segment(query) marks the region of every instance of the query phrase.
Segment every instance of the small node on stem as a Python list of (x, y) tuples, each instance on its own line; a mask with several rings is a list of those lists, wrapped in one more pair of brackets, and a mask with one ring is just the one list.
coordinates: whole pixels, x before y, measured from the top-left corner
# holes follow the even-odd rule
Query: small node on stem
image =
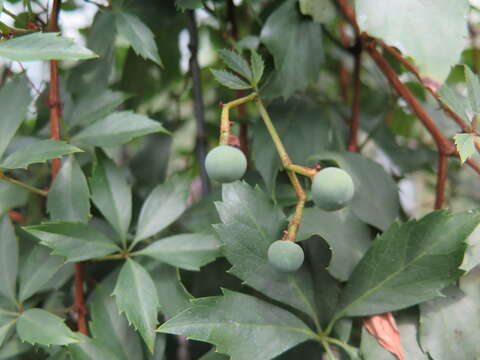
[(302, 265), (304, 261), (304, 254), (303, 249), (299, 245), (294, 242), (286, 240), (277, 240), (270, 245), (268, 249), (268, 262), (278, 270), (284, 272), (293, 272), (298, 270)]

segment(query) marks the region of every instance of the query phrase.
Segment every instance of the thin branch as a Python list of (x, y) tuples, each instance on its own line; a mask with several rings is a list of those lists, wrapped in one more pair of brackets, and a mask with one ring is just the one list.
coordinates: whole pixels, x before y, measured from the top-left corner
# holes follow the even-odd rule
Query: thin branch
[(0, 179), (8, 182), (15, 185), (23, 188), (29, 191), (42, 196), (45, 197), (47, 196), (47, 191), (45, 191), (29, 185), (17, 180), (7, 176), (1, 171), (0, 172)]
[(437, 179), (436, 192), (434, 209), (442, 209), (444, 205), (445, 197), (446, 183), (448, 167), (448, 157), (441, 153), (438, 154), (439, 158), (438, 163)]
[(187, 10), (186, 14), (187, 18), (187, 27), (190, 39), (189, 45), (190, 55), (189, 65), (193, 86), (192, 86), (194, 105), (194, 111), (196, 122), (196, 152), (200, 170), (200, 174), (202, 189), (202, 194), (207, 194), (210, 190), (210, 182), (205, 167), (205, 160), (207, 149), (207, 138), (205, 132), (205, 120), (203, 96), (202, 91), (200, 69), (197, 58), (198, 52), (198, 31), (194, 10)]

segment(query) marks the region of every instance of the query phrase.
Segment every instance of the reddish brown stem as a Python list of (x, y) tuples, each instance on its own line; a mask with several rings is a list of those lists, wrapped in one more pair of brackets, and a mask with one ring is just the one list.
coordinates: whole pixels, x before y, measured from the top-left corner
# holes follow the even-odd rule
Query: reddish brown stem
[(87, 326), (86, 317), (87, 309), (85, 305), (84, 291), (83, 286), (84, 286), (83, 265), (82, 261), (75, 263), (75, 278), (74, 283), (75, 290), (74, 309), (78, 316), (77, 323), (78, 331), (84, 335), (88, 335), (88, 330)]
[(11, 220), (16, 223), (24, 223), (26, 220), (25, 216), (24, 216), (20, 213), (16, 211), (12, 210), (8, 212), (8, 214)]
[(351, 25), (353, 26), (355, 33), (357, 37), (360, 35), (360, 30), (356, 20), (355, 12), (349, 3), (348, 0), (336, 0), (336, 3), (340, 10), (346, 18)]
[(448, 158), (446, 155), (439, 152), (437, 178), (436, 190), (435, 203), (434, 208), (439, 209), (443, 208), (444, 203), (445, 199), (445, 193), (447, 176), (448, 166)]
[[(55, 140), (60, 140), (60, 121), (62, 114), (62, 106), (60, 97), (58, 60), (50, 60), (50, 89), (48, 98), (48, 102), (50, 109), (50, 124), (51, 138)], [(87, 309), (86, 309), (83, 285), (83, 264), (79, 262), (75, 264), (75, 273), (74, 286), (75, 290), (74, 309), (77, 314), (77, 323), (78, 331), (83, 334), (88, 335), (86, 316)], [(61, 6), (61, 0), (54, 0), (48, 26), (48, 32), (59, 32), (58, 20)], [(60, 159), (53, 159), (51, 173), (53, 181), (58, 173), (61, 164)]]
[(354, 93), (352, 103), (351, 117), (350, 124), (350, 131), (349, 140), (348, 151), (353, 152), (358, 152), (358, 131), (360, 123), (360, 100), (361, 82), (360, 78), (361, 66), (361, 62), (362, 50), (361, 39), (359, 38), (357, 42), (354, 60), (354, 73), (353, 71)]

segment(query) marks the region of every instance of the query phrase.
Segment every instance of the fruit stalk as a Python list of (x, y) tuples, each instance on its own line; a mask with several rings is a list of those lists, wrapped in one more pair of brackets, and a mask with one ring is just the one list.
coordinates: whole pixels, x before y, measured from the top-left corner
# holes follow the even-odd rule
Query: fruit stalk
[(230, 124), (229, 113), (230, 109), (254, 100), (257, 96), (256, 92), (249, 95), (232, 101), (222, 105), (221, 121), (220, 132), (220, 136), (219, 145), (229, 145), (230, 129)]

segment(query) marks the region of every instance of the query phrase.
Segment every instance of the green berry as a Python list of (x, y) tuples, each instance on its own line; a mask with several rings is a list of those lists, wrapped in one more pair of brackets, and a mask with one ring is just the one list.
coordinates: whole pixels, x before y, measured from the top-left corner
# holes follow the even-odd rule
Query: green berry
[(245, 156), (242, 151), (234, 147), (226, 145), (222, 145), (213, 149), (207, 154), (205, 162), (206, 170), (210, 178), (221, 183), (228, 183), (242, 178), (247, 168), (247, 161)]
[(354, 194), (354, 184), (352, 178), (348, 173), (341, 169), (333, 167), (329, 167), (318, 172), (314, 177), (312, 185), (312, 196), (316, 206), (327, 211), (333, 211), (338, 210), (346, 206), (351, 200)]
[(268, 249), (268, 259), (269, 263), (277, 269), (284, 272), (293, 272), (297, 270), (302, 266), (304, 259), (304, 253), (302, 248), (297, 244), (291, 241), (281, 240), (277, 240), (270, 245)]

